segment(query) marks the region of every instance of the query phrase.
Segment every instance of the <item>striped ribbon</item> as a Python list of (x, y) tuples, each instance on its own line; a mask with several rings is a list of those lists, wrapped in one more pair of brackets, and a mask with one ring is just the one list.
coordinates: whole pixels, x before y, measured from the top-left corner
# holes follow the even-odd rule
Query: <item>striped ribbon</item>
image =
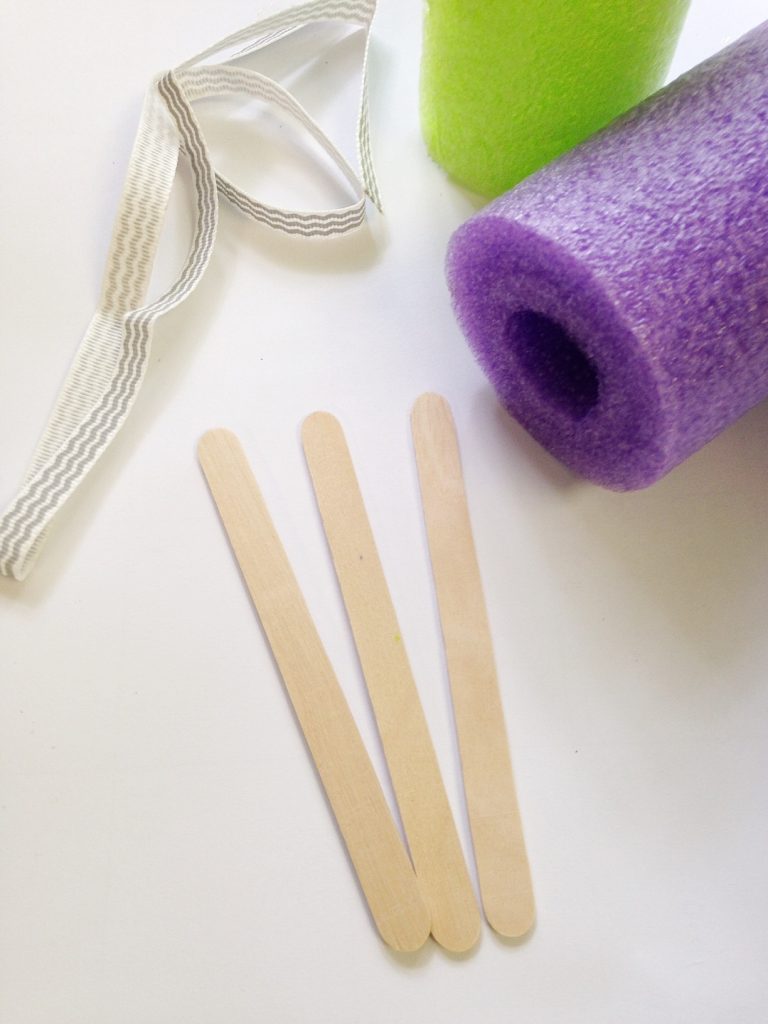
[[(146, 97), (112, 237), (99, 306), (80, 345), (23, 484), (0, 519), (0, 574), (22, 580), (32, 568), (49, 524), (116, 435), (129, 414), (146, 373), (154, 321), (183, 301), (195, 289), (211, 257), (216, 235), (220, 194), (248, 216), (277, 230), (304, 236), (330, 236), (352, 231), (366, 220), (366, 197), (381, 209), (371, 160), (368, 129), (367, 76), (368, 42), (377, 0), (316, 0), (264, 19), (228, 37), (153, 82)], [(333, 160), (358, 197), (353, 204), (332, 210), (299, 213), (259, 202), (236, 187), (214, 169), (192, 105), (201, 98), (238, 93), (259, 97), (297, 119)], [(362, 181), (312, 118), (286, 89), (258, 72), (235, 66), (231, 63), (315, 21), (342, 21), (365, 31), (361, 99), (356, 132)], [(196, 197), (195, 227), (188, 257), (175, 283), (155, 301), (145, 303), (150, 275), (180, 153), (190, 162)], [(236, 53), (219, 63), (203, 63), (234, 48)]]

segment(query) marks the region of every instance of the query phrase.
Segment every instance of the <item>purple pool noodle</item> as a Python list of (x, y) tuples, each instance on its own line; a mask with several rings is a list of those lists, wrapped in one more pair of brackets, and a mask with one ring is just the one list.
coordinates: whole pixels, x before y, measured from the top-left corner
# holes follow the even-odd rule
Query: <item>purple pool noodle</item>
[(694, 452), (768, 394), (768, 25), (767, 21), (484, 209), (455, 232), (448, 249), (447, 272), (456, 314), (473, 349), (508, 411), (548, 450), (582, 476), (620, 491), (647, 486)]

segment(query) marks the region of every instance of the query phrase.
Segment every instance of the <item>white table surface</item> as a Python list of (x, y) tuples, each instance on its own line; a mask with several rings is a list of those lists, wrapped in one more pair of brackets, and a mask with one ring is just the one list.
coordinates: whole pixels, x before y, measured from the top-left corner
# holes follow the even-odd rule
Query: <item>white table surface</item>
[[(768, 1018), (768, 544), (768, 404), (759, 408), (646, 493), (614, 495), (574, 479), (506, 418), (470, 355), (451, 314), (442, 268), (446, 240), (477, 205), (426, 158), (417, 123), (420, 5), (384, 0), (375, 27), (371, 69), (373, 145), (387, 215), (353, 238), (317, 245), (277, 236), (224, 208), (215, 258), (195, 297), (160, 323), (148, 380), (126, 429), (61, 517), (28, 581), (0, 580), (0, 1024), (396, 1024), (524, 1021), (528, 1024), (760, 1024)], [(411, 403), (424, 389), (444, 392), (456, 412), (538, 902), (538, 927), (523, 944), (502, 942), (487, 929), (473, 954), (450, 958), (431, 943), (415, 956), (392, 955), (376, 935), (196, 464), (194, 442), (211, 425), (229, 425), (241, 435), (377, 767), (383, 764), (298, 442), (299, 422), (317, 407), (333, 410), (345, 425), (466, 850), (469, 846), (447, 688), (407, 423)], [(111, 227), (145, 87), (152, 76), (263, 13), (246, 0), (204, 4), (178, 0), (13, 4), (2, 7), (2, 343), (0, 347), (0, 502), (11, 497), (73, 353), (95, 305)], [(275, 131), (264, 144), (242, 122), (231, 139), (208, 118), (205, 122), (219, 160), (257, 193), (314, 205), (335, 200), (334, 186), (290, 158), (280, 166)], [(695, 0), (674, 62), (678, 73), (765, 18), (765, 0)], [(299, 80), (297, 90), (350, 150), (357, 42)], [(189, 198), (182, 187), (176, 199), (158, 275), (171, 272), (186, 242)]]

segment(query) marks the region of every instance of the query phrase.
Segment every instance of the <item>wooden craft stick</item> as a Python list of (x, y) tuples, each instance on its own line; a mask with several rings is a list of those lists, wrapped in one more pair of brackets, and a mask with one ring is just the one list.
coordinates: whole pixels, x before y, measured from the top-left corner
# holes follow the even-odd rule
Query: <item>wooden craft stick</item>
[(480, 915), (433, 746), (347, 444), (340, 423), (328, 413), (318, 412), (306, 419), (301, 434), (318, 504), (375, 715), (415, 871), (430, 911), (433, 937), (444, 947), (457, 953), (471, 948), (479, 937)]
[(491, 636), (469, 516), (456, 433), (449, 405), (440, 395), (426, 394), (417, 399), (412, 416), (412, 428), (427, 532), (447, 660), (468, 811), (484, 910), (491, 927), (504, 936), (519, 937), (531, 928), (535, 914), (532, 885), (519, 812), (492, 647)]
[(381, 937), (392, 948), (402, 951), (415, 951), (428, 939), (430, 920), (414, 872), (360, 736), (238, 439), (226, 429), (206, 432), (199, 445), (200, 461), (236, 558), (256, 608)]

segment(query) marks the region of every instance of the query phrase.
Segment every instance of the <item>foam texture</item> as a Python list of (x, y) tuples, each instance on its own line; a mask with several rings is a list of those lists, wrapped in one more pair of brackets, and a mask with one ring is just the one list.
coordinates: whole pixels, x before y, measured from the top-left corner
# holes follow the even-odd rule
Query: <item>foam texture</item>
[(647, 486), (679, 463), (768, 394), (768, 26), (766, 22), (486, 208), (456, 231), (448, 247), (447, 272), (456, 313), (471, 345), (508, 411), (544, 446), (575, 471), (608, 487), (624, 490)]
[(652, 93), (664, 81), (689, 0), (433, 0), (428, 0), (425, 17), (421, 83), (422, 130), (430, 153), (458, 182), (486, 196), (498, 196), (541, 166), (573, 146)]

